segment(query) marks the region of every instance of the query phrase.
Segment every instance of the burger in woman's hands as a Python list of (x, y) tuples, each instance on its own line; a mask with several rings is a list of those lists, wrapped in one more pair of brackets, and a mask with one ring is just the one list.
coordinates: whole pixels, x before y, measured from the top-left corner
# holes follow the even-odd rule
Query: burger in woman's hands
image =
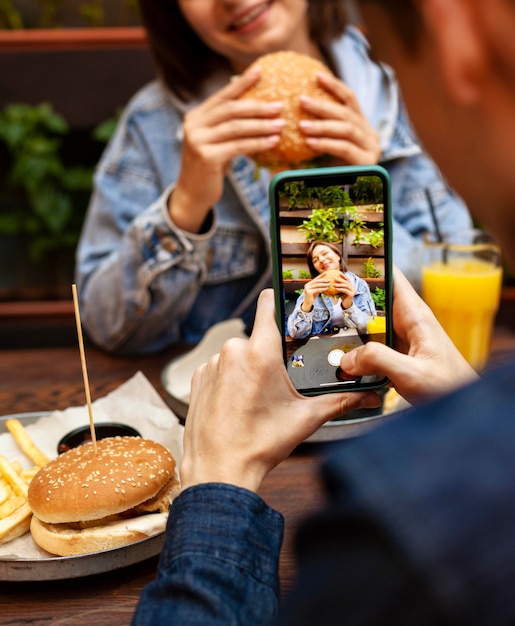
[(321, 71), (331, 73), (328, 67), (314, 58), (291, 51), (281, 51), (264, 55), (257, 59), (248, 69), (259, 66), (261, 71), (260, 77), (256, 84), (244, 93), (242, 98), (262, 100), (272, 102), (282, 101), (283, 105), (281, 116), (285, 121), (280, 141), (276, 146), (253, 157), (260, 165), (278, 169), (288, 169), (303, 162), (307, 162), (319, 156), (307, 144), (304, 136), (299, 129), (299, 121), (313, 119), (313, 116), (303, 109), (300, 103), (300, 96), (305, 95), (318, 99), (336, 101), (332, 95), (319, 86), (316, 74)]
[(344, 274), (338, 269), (328, 269), (320, 275), (330, 280), (330, 284), (328, 288), (324, 293), (329, 296), (336, 296), (339, 292), (335, 285), (336, 280)]

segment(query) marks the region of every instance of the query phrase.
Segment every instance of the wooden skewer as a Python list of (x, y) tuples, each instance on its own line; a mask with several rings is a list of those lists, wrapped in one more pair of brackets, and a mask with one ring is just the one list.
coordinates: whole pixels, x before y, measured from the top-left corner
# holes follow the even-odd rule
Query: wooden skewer
[(97, 454), (97, 448), (95, 427), (94, 425), (92, 407), (86, 363), (83, 338), (78, 301), (76, 285), (72, 283), (72, 290), (75, 316), (81, 361), (82, 370), (85, 389), (86, 399), (88, 411), (91, 436), (95, 455)]

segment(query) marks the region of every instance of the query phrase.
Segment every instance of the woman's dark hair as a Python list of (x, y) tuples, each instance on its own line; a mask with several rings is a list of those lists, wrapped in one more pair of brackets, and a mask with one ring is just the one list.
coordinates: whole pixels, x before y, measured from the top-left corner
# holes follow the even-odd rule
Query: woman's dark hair
[[(163, 80), (167, 87), (184, 100), (191, 100), (200, 95), (203, 84), (217, 70), (229, 67), (227, 60), (204, 44), (185, 19), (176, 0), (140, 0), (140, 9), (143, 22), (148, 34), (148, 39), (159, 77)], [(329, 43), (342, 34), (345, 27), (345, 14), (341, 0), (308, 0), (308, 12), (309, 34), (312, 41), (316, 43), (329, 62), (327, 51)]]
[(341, 246), (338, 246), (335, 244), (323, 241), (315, 241), (310, 244), (307, 253), (306, 258), (308, 267), (312, 278), (314, 278), (319, 275), (319, 273), (314, 266), (313, 261), (313, 253), (315, 248), (320, 245), (325, 246), (329, 248), (337, 254), (340, 258), (340, 269), (343, 273), (347, 271), (347, 266), (343, 258), (343, 254)]

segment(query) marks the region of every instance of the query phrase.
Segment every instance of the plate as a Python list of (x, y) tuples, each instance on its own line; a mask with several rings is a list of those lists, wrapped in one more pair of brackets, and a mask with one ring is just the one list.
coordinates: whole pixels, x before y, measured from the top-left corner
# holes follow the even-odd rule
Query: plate
[[(64, 557), (52, 556), (37, 558), (12, 558), (0, 557), (0, 581), (43, 581), (69, 579), (113, 571), (143, 561), (160, 553), (165, 539), (165, 531), (156, 535), (122, 547), (83, 555)], [(0, 417), (0, 434), (8, 432), (4, 422), (10, 418), (17, 418), (24, 426), (33, 423), (41, 418), (48, 416), (51, 412), (36, 412), (34, 413), (16, 414)], [(22, 541), (32, 541), (29, 533), (5, 546), (13, 545)]]
[[(224, 342), (231, 337), (245, 337), (243, 322), (239, 319), (233, 319), (214, 325), (206, 334), (199, 344), (190, 351), (170, 361), (163, 369), (161, 375), (161, 382), (166, 394), (167, 403), (179, 418), (184, 422), (188, 410), (192, 375), (199, 365), (208, 361), (211, 356), (219, 352)], [(409, 406), (404, 400), (396, 398), (396, 403), (395, 407), (389, 406), (386, 410), (384, 400), (380, 408), (356, 411), (350, 413), (341, 418), (326, 423), (304, 442), (315, 443), (351, 438), (363, 434), (393, 414)], [(392, 391), (384, 389), (379, 391), (382, 398)]]
[(239, 317), (214, 324), (206, 333), (202, 339), (193, 349), (169, 362), (162, 371), (161, 381), (166, 394), (167, 403), (177, 416), (184, 421), (188, 410), (192, 377), (198, 366), (206, 362), (214, 355), (219, 353), (226, 340), (236, 337), (247, 338), (243, 321)]

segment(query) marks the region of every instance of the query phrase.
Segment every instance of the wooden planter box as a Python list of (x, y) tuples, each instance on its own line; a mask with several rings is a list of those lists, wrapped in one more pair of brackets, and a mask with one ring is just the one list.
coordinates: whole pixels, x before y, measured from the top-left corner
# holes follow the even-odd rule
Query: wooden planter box
[(379, 288), (384, 289), (385, 281), (384, 277), (379, 277), (381, 278), (364, 278), (364, 279), (367, 283), (371, 291), (374, 291), (374, 289)]
[(370, 224), (375, 224), (384, 221), (384, 213), (376, 211), (368, 211), (365, 209), (361, 209), (357, 206), (357, 212), (360, 218), (363, 221)]

